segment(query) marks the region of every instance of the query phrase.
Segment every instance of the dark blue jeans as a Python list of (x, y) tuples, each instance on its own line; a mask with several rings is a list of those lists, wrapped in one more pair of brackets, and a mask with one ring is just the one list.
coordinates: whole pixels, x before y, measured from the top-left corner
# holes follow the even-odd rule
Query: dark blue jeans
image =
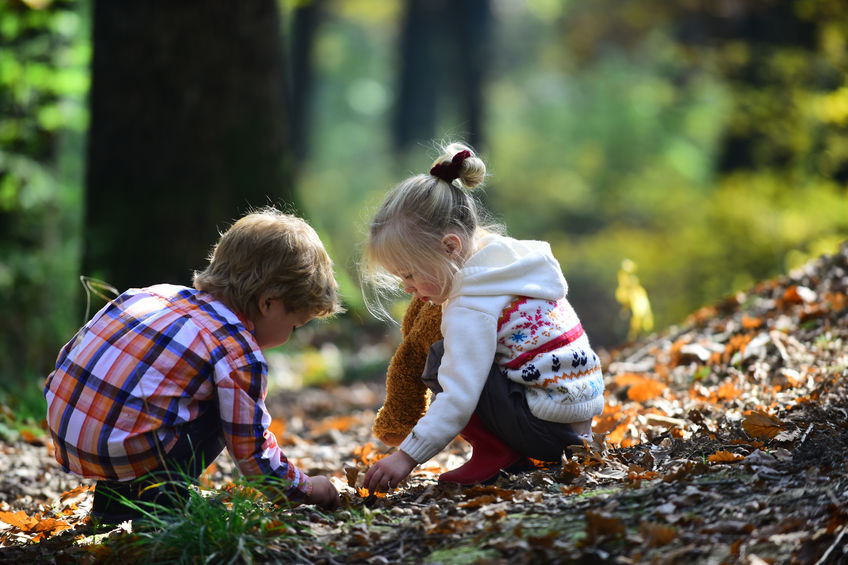
[[(184, 425), (174, 446), (160, 460), (160, 466), (139, 478), (129, 481), (98, 480), (95, 487), (92, 516), (102, 523), (114, 524), (141, 517), (143, 513), (125, 503), (125, 499), (137, 503), (154, 503), (165, 508), (178, 508), (184, 506), (188, 498), (187, 482), (196, 482), (199, 477), (223, 450), (225, 446), (218, 407), (214, 404), (207, 407), (198, 418)], [(141, 504), (142, 508), (149, 511), (145, 504)]]
[[(582, 439), (569, 424), (553, 422), (540, 419), (531, 413), (526, 400), (524, 386), (507, 378), (497, 365), (493, 363), (475, 411), (488, 429), (492, 433), (517, 452), (528, 457), (542, 461), (560, 461), (563, 453), (568, 451), (567, 446), (584, 444)], [(437, 380), (438, 370), (444, 351), (443, 341), (434, 342), (430, 348), (421, 380), (436, 394), (443, 390)]]

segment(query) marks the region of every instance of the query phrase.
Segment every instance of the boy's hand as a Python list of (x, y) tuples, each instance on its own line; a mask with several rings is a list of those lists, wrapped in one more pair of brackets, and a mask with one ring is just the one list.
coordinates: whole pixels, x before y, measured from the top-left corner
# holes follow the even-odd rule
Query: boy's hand
[(379, 461), (369, 468), (363, 481), (363, 486), (371, 492), (382, 491), (386, 491), (398, 486), (401, 481), (407, 477), (412, 470), (418, 463), (404, 452), (399, 450), (391, 455)]
[(326, 476), (316, 476), (310, 477), (312, 484), (312, 490), (310, 495), (303, 501), (308, 504), (314, 504), (328, 510), (335, 510), (339, 505), (339, 496), (337, 490)]

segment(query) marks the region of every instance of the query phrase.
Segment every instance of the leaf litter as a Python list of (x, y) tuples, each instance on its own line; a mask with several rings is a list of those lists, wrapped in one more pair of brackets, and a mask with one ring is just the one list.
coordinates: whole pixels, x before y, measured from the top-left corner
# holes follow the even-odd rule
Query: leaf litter
[[(267, 401), (275, 420), (274, 432), (289, 457), (310, 474), (329, 474), (343, 497), (343, 508), (330, 514), (308, 506), (280, 511), (279, 532), (294, 522), (307, 534), (276, 540), (270, 528), (267, 549), (253, 562), (370, 563), (747, 563), (823, 564), (848, 562), (848, 475), (845, 455), (848, 445), (848, 248), (696, 312), (682, 324), (603, 355), (607, 386), (607, 408), (596, 421), (594, 440), (576, 448), (559, 464), (499, 478), (492, 484), (464, 488), (437, 483), (438, 474), (467, 460), (471, 447), (459, 438), (390, 493), (370, 493), (360, 485), (366, 467), (392, 451), (373, 439), (369, 429), (383, 396), (380, 382), (276, 392)], [(92, 527), (87, 520), (92, 484), (61, 472), (49, 454), (49, 441), (29, 436), (0, 444), (0, 562), (101, 562), (116, 557), (107, 550), (113, 537), (91, 542)], [(233, 463), (221, 456), (204, 478), (205, 486), (225, 486), (233, 477)], [(129, 535), (127, 526), (108, 535)]]

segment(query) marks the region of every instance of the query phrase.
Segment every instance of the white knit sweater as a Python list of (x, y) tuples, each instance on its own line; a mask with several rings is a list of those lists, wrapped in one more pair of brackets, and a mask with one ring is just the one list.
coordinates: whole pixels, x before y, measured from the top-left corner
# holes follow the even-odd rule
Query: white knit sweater
[(532, 413), (541, 419), (567, 423), (587, 420), (603, 411), (603, 380), (599, 360), (592, 350), (573, 309), (566, 300), (567, 284), (548, 243), (516, 239), (490, 234), (480, 242), (481, 247), (466, 263), (455, 279), (448, 300), (443, 304), (442, 327), (445, 349), (438, 376), (442, 390), (399, 448), (420, 463), (429, 459), (446, 446), (463, 428), (474, 412), (493, 361), (497, 361), (509, 378), (527, 386), (527, 400)]

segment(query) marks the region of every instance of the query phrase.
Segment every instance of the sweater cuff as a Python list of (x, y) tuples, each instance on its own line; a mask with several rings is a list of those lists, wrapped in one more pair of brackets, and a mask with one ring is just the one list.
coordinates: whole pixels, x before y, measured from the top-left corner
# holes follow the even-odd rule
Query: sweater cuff
[(437, 454), (444, 446), (440, 446), (434, 445), (419, 434), (413, 429), (400, 445), (399, 449), (403, 451), (415, 460), (418, 464), (422, 464)]

